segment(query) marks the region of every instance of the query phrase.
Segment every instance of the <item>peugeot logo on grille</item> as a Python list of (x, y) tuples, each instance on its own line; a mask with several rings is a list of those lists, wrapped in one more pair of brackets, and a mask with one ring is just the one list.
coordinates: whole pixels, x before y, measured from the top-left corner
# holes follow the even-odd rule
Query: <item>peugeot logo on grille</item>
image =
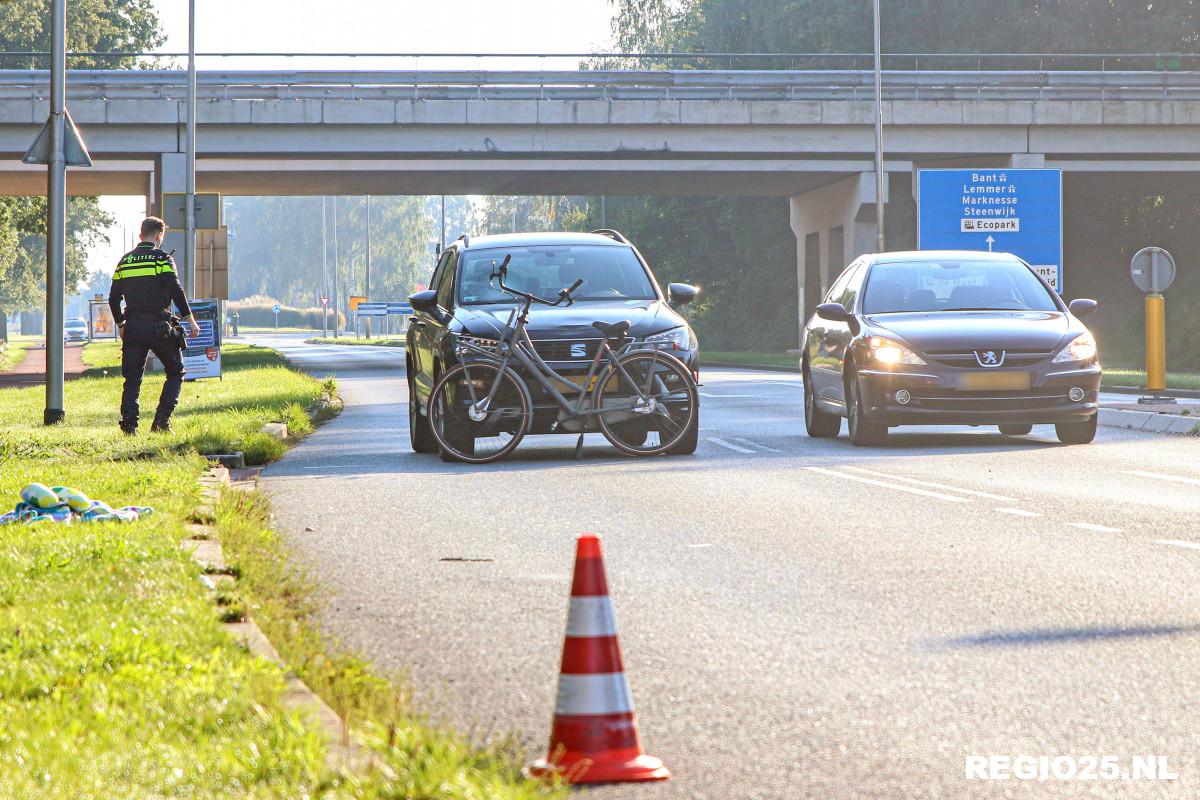
[(998, 367), (1002, 366), (1006, 355), (1005, 351), (985, 350), (978, 350), (973, 352), (980, 367)]
[(584, 343), (573, 343), (570, 348), (570, 356), (574, 359), (582, 359), (587, 357), (587, 345)]

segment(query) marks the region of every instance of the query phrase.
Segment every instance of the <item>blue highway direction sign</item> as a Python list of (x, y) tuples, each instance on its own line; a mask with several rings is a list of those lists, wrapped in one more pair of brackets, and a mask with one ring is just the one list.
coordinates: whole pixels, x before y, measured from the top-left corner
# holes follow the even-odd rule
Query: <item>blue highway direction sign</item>
[(1023, 258), (1060, 294), (1063, 290), (1063, 247), (1061, 171), (1056, 169), (987, 169), (919, 170), (918, 247), (923, 250), (951, 249), (1008, 252)]

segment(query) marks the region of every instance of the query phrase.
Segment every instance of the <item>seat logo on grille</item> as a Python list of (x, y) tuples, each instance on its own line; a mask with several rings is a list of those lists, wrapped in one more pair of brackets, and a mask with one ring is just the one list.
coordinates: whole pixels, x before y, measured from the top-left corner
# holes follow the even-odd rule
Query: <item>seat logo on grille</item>
[(1000, 367), (1004, 363), (1006, 352), (1002, 351), (988, 350), (982, 351), (976, 350), (974, 354), (978, 364), (982, 367)]
[(573, 343), (570, 347), (570, 356), (574, 359), (582, 359), (587, 357), (587, 347), (585, 343)]

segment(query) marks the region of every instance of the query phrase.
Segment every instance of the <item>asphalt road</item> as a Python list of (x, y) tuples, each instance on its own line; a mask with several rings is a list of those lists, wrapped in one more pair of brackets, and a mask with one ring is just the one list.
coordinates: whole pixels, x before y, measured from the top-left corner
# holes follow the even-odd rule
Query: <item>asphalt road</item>
[[(883, 448), (863, 449), (804, 436), (799, 376), (742, 370), (707, 369), (703, 377), (701, 446), (695, 456), (636, 460), (617, 456), (601, 437), (589, 437), (582, 462), (571, 459), (574, 437), (530, 437), (508, 462), (482, 467), (450, 465), (408, 450), (402, 351), (304, 345), (285, 337), (265, 340), (317, 375), (336, 373), (347, 409), (264, 473), (279, 524), (334, 593), (328, 622), (347, 645), (364, 650), (383, 667), (410, 672), (423, 709), (480, 737), (513, 733), (539, 756), (548, 737), (576, 534), (602, 533), (625, 659), (645, 746), (675, 772), (665, 785), (605, 787), (594, 792), (600, 798), (1194, 797), (1200, 794), (1200, 596), (1200, 441), (1103, 428), (1092, 446), (1061, 447), (1049, 427), (1012, 440), (985, 428), (900, 429)], [(1117, 756), (1125, 770), (1136, 756), (1164, 755), (1176, 781), (967, 781), (964, 760), (971, 756)]]

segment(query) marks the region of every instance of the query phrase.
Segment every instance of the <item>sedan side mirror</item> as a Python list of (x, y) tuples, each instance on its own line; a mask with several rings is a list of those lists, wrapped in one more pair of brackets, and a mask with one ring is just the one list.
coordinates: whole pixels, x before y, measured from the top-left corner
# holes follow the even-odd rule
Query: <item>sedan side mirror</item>
[(698, 287), (688, 284), (682, 283), (670, 283), (668, 287), (668, 299), (671, 306), (676, 307), (690, 303), (698, 297), (700, 290)]
[(1098, 302), (1094, 300), (1081, 298), (1073, 300), (1069, 303), (1069, 312), (1075, 316), (1081, 318), (1092, 314), (1098, 307)]
[(437, 306), (437, 294), (436, 290), (424, 290), (410, 295), (408, 299), (410, 304), (414, 310), (432, 315), (435, 314)]
[(820, 304), (815, 308), (817, 316), (828, 321), (843, 322), (848, 322), (851, 316), (842, 304), (833, 302)]

